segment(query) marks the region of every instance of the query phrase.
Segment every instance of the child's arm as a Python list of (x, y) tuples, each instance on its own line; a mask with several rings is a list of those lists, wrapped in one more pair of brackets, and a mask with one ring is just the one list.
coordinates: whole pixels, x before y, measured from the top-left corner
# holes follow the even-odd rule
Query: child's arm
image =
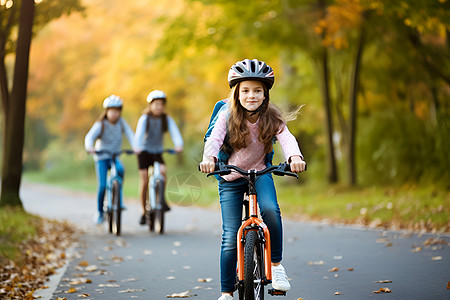
[(284, 127), (280, 133), (276, 135), (276, 137), (282, 148), (285, 155), (286, 160), (290, 163), (291, 171), (294, 172), (303, 172), (306, 168), (306, 164), (303, 159), (303, 156), (300, 150), (297, 142), (294, 136), (290, 132), (285, 124)]
[(135, 138), (133, 130), (131, 128), (126, 121), (122, 118), (121, 117), (121, 121), (124, 128), (124, 132), (133, 150), (135, 150)]
[(95, 122), (87, 134), (86, 134), (84, 143), (85, 145), (85, 150), (90, 153), (92, 153), (96, 150), (94, 150), (94, 145), (96, 140), (99, 136), (101, 132), (101, 122), (97, 121), (98, 122)]
[(169, 131), (173, 142), (175, 147), (175, 151), (178, 152), (182, 152), (183, 148), (183, 139), (178, 127), (177, 126), (175, 122), (171, 117), (167, 116), (168, 128)]
[(146, 115), (142, 115), (139, 119), (137, 125), (134, 140), (135, 151), (139, 153), (139, 152), (143, 151), (145, 135), (146, 123), (147, 122)]

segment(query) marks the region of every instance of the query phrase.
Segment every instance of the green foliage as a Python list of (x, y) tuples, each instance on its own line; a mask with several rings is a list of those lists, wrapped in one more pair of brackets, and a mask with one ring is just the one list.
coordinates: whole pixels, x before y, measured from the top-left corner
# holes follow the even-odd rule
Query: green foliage
[(390, 183), (417, 182), (440, 184), (449, 189), (450, 175), (448, 168), (450, 161), (448, 136), (450, 136), (449, 117), (445, 117), (435, 126), (426, 121), (419, 119), (412, 113), (393, 110), (387, 110), (376, 114), (369, 118), (365, 118), (360, 121), (365, 126), (361, 126), (358, 149), (359, 157), (359, 169), (362, 182), (366, 184), (379, 183), (385, 184)]

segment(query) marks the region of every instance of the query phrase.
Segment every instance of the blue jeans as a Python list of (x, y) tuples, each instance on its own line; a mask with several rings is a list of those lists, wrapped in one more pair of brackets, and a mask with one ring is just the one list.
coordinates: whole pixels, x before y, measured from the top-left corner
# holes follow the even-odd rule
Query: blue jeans
[[(95, 162), (96, 170), (98, 187), (97, 208), (99, 213), (102, 214), (103, 212), (103, 207), (104, 199), (107, 183), (107, 173), (110, 168), (112, 163), (112, 159), (107, 159), (101, 160)], [(116, 168), (118, 176), (123, 180), (124, 176), (124, 169), (123, 165), (119, 159), (116, 159)], [(121, 186), (120, 195), (120, 203), (122, 203), (122, 188)]]
[[(223, 179), (219, 181), (219, 192), (222, 215), (222, 241), (220, 258), (221, 292), (232, 292), (235, 290), (237, 259), (237, 233), (242, 221), (243, 196), (248, 190), (248, 183), (246, 179), (241, 178), (234, 181), (228, 182)], [(258, 202), (264, 223), (268, 226), (271, 238), (271, 254), (272, 262), (276, 263), (282, 260), (283, 233), (280, 209), (277, 200), (276, 192), (272, 176), (269, 173), (259, 178), (256, 182), (256, 188), (258, 196)]]

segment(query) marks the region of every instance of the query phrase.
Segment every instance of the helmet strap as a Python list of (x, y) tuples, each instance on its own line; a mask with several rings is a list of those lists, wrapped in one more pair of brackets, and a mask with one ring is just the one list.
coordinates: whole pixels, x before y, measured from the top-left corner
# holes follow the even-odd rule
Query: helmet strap
[(258, 113), (263, 107), (266, 101), (266, 99), (264, 99), (263, 103), (255, 110), (251, 111), (247, 109), (243, 106), (242, 105), (239, 100), (239, 103), (243, 109), (247, 112), (251, 113), (250, 116), (252, 116)]

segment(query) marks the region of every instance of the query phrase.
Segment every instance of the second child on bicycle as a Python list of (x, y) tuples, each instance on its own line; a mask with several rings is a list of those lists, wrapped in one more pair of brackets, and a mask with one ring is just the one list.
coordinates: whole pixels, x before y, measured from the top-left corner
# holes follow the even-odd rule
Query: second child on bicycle
[[(111, 95), (103, 101), (103, 108), (105, 109), (91, 128), (85, 137), (85, 148), (87, 152), (94, 155), (98, 185), (97, 200), (97, 212), (93, 219), (97, 224), (101, 224), (104, 220), (104, 214), (103, 205), (107, 182), (107, 171), (111, 168), (112, 160), (111, 153), (116, 153), (120, 151), (122, 146), (122, 136), (125, 134), (131, 146), (134, 148), (134, 134), (131, 128), (121, 116), (123, 105), (123, 101), (119, 96)], [(116, 168), (119, 176), (123, 178), (124, 174), (124, 167), (120, 160), (116, 157)], [(103, 153), (96, 154), (96, 152), (103, 152)], [(120, 196), (122, 199), (122, 192)]]
[[(210, 136), (205, 143), (203, 159), (200, 165), (201, 171), (205, 173), (213, 172), (221, 150), (228, 149), (229, 155), (227, 163), (245, 170), (261, 170), (265, 168), (267, 154), (272, 152), (274, 136), (281, 146), (292, 172), (301, 172), (305, 170), (306, 165), (295, 138), (289, 131), (280, 111), (270, 103), (269, 91), (274, 84), (274, 74), (272, 68), (262, 61), (245, 59), (234, 64), (230, 69), (228, 75), (228, 81), (231, 89), (227, 103), (228, 107), (220, 112)], [(218, 300), (231, 300), (235, 289), (236, 277), (237, 245), (236, 236), (242, 220), (242, 200), (249, 184), (235, 172), (219, 178), (218, 185), (222, 216), (222, 242), (220, 260), (221, 288), (222, 295)], [(256, 189), (259, 195), (258, 201), (264, 223), (268, 226), (271, 238), (272, 276), (272, 285), (274, 289), (286, 291), (291, 288), (285, 270), (281, 264), (282, 257), (283, 235), (281, 214), (277, 199), (276, 192), (272, 176), (268, 174), (260, 177), (256, 184)]]
[[(178, 153), (183, 152), (183, 140), (180, 132), (175, 122), (171, 117), (167, 115), (165, 108), (167, 102), (167, 98), (164, 92), (160, 90), (154, 90), (148, 94), (147, 100), (148, 105), (139, 119), (137, 124), (135, 136), (135, 141), (138, 152), (139, 178), (139, 196), (141, 199), (143, 212), (139, 223), (144, 226), (146, 222), (146, 199), (148, 192), (148, 180), (149, 182), (148, 168), (156, 162), (160, 162), (161, 172), (164, 177), (166, 176), (166, 167), (162, 158), (163, 146), (163, 139), (164, 133), (169, 132), (171, 136), (174, 146), (174, 150)], [(165, 210), (171, 209), (164, 202)]]

